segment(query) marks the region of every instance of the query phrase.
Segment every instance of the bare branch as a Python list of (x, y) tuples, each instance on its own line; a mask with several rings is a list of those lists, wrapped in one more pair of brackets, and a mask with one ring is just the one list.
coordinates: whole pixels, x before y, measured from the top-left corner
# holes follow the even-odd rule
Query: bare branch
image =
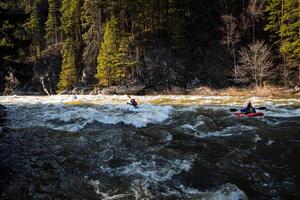
[(248, 83), (252, 83), (254, 82), (256, 86), (261, 86), (264, 81), (271, 79), (273, 74), (273, 71), (272, 66), (273, 68), (272, 55), (270, 49), (262, 42), (258, 41), (249, 45), (245, 48), (242, 48), (239, 52), (240, 57), (239, 61), (239, 65), (234, 69), (235, 81), (238, 82)]

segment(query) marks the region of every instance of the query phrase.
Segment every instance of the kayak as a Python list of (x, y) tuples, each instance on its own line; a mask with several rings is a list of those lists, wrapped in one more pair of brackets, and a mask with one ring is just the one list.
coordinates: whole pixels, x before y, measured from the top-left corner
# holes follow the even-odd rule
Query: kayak
[(241, 113), (235, 112), (237, 113), (233, 113), (239, 117), (253, 117), (262, 116), (265, 114), (261, 112), (251, 113), (247, 114)]

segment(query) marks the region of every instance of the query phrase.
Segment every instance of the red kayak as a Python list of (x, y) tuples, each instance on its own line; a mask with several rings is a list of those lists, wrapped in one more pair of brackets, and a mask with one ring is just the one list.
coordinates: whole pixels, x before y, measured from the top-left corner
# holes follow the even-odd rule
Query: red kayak
[(262, 116), (265, 114), (261, 112), (251, 113), (247, 114), (241, 113), (235, 112), (237, 113), (233, 113), (239, 117), (253, 117)]

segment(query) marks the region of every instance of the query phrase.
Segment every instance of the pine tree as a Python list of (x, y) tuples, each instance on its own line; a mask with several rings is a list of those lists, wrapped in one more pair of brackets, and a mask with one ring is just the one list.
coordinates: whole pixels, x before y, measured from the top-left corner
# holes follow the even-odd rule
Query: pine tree
[[(271, 38), (274, 44), (278, 47), (283, 58), (283, 71), (290, 71), (299, 62), (300, 58), (300, 23), (299, 19), (300, 7), (298, 0), (271, 0), (268, 4), (266, 8), (268, 15), (268, 23), (265, 27), (265, 30), (271, 32)], [(298, 82), (300, 79), (300, 65), (298, 64), (298, 78)], [(289, 73), (287, 74), (291, 75), (294, 73)], [(289, 78), (292, 79), (292, 77)]]
[(299, 17), (300, 9), (299, 0), (285, 0), (284, 3), (284, 8), (283, 6), (284, 12), (282, 18), (282, 24), (280, 28), (280, 36), (282, 39), (280, 50), (282, 53), (288, 55), (288, 58), (300, 60), (300, 22)]
[(78, 79), (78, 71), (80, 71), (79, 62), (80, 64), (81, 46), (81, 23), (80, 19), (81, 11), (81, 7), (80, 0), (63, 0), (61, 9), (62, 15), (61, 19), (62, 25), (62, 29), (64, 33), (66, 39), (64, 40), (63, 49), (63, 58), (62, 67), (60, 75), (60, 79), (58, 87), (59, 90), (62, 90), (72, 86), (77, 83)]
[(116, 83), (116, 76), (119, 72), (118, 59), (118, 55), (117, 28), (117, 21), (115, 17), (111, 17), (111, 19), (107, 21), (105, 25), (103, 41), (101, 43), (100, 51), (97, 60), (97, 72), (96, 77), (99, 81), (100, 85), (107, 86), (109, 86)]
[(64, 32), (66, 38), (72, 38), (76, 44), (74, 45), (76, 49), (79, 49), (81, 44), (81, 20), (80, 22), (81, 16), (81, 0), (63, 0), (61, 9), (62, 15), (61, 19), (62, 25), (62, 29)]
[(266, 6), (266, 8), (265, 10), (268, 15), (267, 18), (268, 23), (265, 27), (264, 30), (269, 32), (271, 41), (274, 45), (280, 45), (280, 39), (279, 32), (281, 24), (282, 8), (283, 1), (281, 0), (270, 0)]
[(61, 91), (65, 89), (73, 87), (77, 82), (78, 81), (76, 68), (75, 63), (75, 55), (74, 51), (73, 42), (69, 39), (68, 39), (64, 41), (63, 50), (63, 56), (62, 67), (60, 75), (60, 78), (58, 86), (58, 90)]
[(47, 20), (45, 24), (46, 28), (46, 34), (45, 38), (48, 45), (57, 44), (61, 39), (61, 34), (59, 29), (60, 25), (60, 19), (59, 21), (60, 16), (59, 7), (60, 1), (58, 0), (48, 0), (48, 4), (49, 6), (48, 11), (48, 15)]
[(127, 80), (134, 78), (134, 73), (138, 67), (140, 63), (136, 60), (136, 55), (131, 52), (133, 52), (131, 49), (136, 47), (134, 35), (130, 34), (129, 35), (121, 37), (118, 52), (118, 63), (119, 69), (117, 72), (116, 76), (119, 83), (123, 83)]
[(43, 37), (44, 33), (44, 29), (43, 24), (44, 23), (42, 14), (43, 15), (44, 14), (42, 8), (45, 7), (46, 1), (44, 0), (35, 0), (32, 7), (27, 10), (27, 13), (31, 14), (29, 20), (25, 25), (32, 38), (32, 46), (33, 50), (32, 55), (36, 57), (38, 57), (40, 54), (43, 47), (44, 41)]
[(85, 32), (82, 36), (85, 45), (83, 53), (83, 58), (84, 66), (82, 80), (83, 82), (88, 84), (94, 82), (96, 70), (97, 60), (97, 55), (99, 54), (100, 44), (102, 33), (102, 20), (103, 4), (103, 0), (85, 0), (83, 6), (83, 10), (81, 18), (82, 20), (82, 27)]

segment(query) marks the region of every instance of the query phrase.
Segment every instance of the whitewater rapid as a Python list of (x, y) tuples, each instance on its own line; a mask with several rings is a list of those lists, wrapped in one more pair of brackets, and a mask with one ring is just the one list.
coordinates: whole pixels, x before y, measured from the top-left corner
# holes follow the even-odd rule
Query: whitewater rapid
[[(9, 113), (10, 125), (14, 128), (37, 127), (45, 127), (57, 130), (72, 132), (80, 131), (94, 124), (94, 126), (104, 124), (110, 125), (123, 124), (140, 128), (153, 124), (168, 124), (172, 119), (172, 115), (182, 112), (196, 112), (200, 109), (213, 110), (219, 110), (228, 113), (228, 117), (232, 116), (229, 110), (231, 108), (241, 108), (248, 98), (244, 97), (216, 96), (137, 96), (136, 98), (139, 103), (139, 107), (135, 108), (127, 104), (128, 100), (128, 96), (109, 96), (99, 95), (95, 96), (85, 95), (77, 95), (78, 99), (74, 99), (74, 96), (59, 96), (4, 96), (0, 97), (0, 103), (8, 107)], [(268, 108), (264, 111), (265, 117), (280, 117), (284, 118), (300, 116), (300, 99), (278, 99), (253, 97), (251, 99), (255, 107), (266, 106)], [(196, 131), (196, 127), (200, 127), (205, 123), (200, 114), (196, 122), (192, 124), (187, 121), (181, 128), (190, 129)], [(232, 127), (223, 131), (225, 136), (227, 132), (236, 129)], [(221, 135), (217, 132), (213, 133), (209, 133), (209, 135)]]
[[(13, 131), (1, 140), (3, 148), (0, 153), (4, 165), (10, 167), (17, 163), (14, 169), (22, 179), (23, 186), (29, 184), (30, 195), (40, 194), (40, 186), (35, 183), (50, 184), (42, 179), (48, 172), (48, 164), (54, 172), (50, 186), (56, 188), (54, 193), (73, 190), (71, 198), (86, 198), (87, 188), (92, 188), (98, 199), (190, 199), (234, 200), (248, 199), (246, 192), (265, 190), (273, 197), (279, 197), (280, 193), (275, 189), (282, 185), (276, 180), (281, 177), (295, 184), (294, 176), (288, 173), (281, 175), (282, 168), (275, 172), (261, 163), (260, 155), (267, 151), (283, 150), (279, 154), (285, 158), (287, 153), (292, 152), (286, 144), (285, 137), (292, 138), (290, 142), (298, 142), (297, 137), (293, 138), (299, 126), (300, 108), (300, 99), (295, 99), (251, 97), (252, 102), (255, 107), (265, 106), (264, 117), (248, 118), (239, 118), (231, 112), (230, 108), (241, 109), (249, 97), (215, 96), (133, 96), (139, 104), (137, 109), (128, 104), (128, 96), (77, 95), (77, 99), (70, 95), (51, 96), (0, 96), (0, 104), (6, 106), (8, 113), (6, 125)], [(8, 179), (16, 189), (21, 180), (12, 180)], [(243, 176), (247, 177), (245, 186), (237, 180)], [(28, 175), (35, 177), (33, 182), (25, 183), (28, 179)], [(9, 187), (4, 194), (15, 195)], [(24, 173), (19, 167), (26, 168)], [(19, 160), (10, 162), (10, 158)], [(234, 173), (240, 173), (237, 178)], [(79, 185), (79, 189), (73, 185)], [(282, 187), (286, 187), (283, 182)], [(11, 156), (8, 160), (7, 155)]]

